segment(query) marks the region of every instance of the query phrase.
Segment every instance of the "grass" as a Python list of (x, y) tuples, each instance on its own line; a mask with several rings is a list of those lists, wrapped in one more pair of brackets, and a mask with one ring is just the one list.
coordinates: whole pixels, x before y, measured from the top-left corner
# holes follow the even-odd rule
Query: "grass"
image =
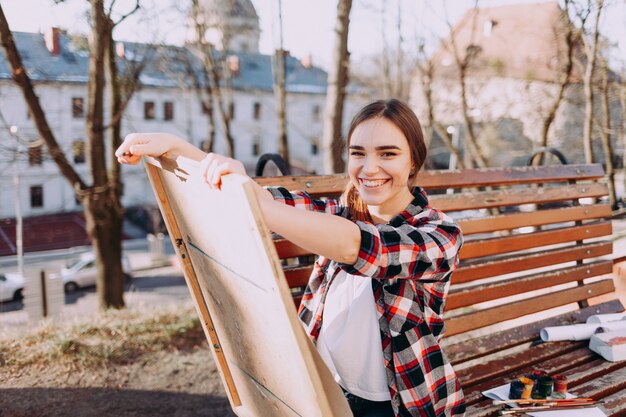
[(60, 365), (78, 365), (85, 368), (105, 366), (111, 364), (126, 364), (137, 360), (145, 354), (163, 350), (190, 350), (207, 343), (204, 334), (194, 309), (188, 308), (175, 308), (156, 310), (113, 310), (98, 315), (90, 323), (74, 324), (59, 324), (49, 323), (17, 339), (11, 340), (0, 340), (0, 367), (45, 366), (54, 363)]

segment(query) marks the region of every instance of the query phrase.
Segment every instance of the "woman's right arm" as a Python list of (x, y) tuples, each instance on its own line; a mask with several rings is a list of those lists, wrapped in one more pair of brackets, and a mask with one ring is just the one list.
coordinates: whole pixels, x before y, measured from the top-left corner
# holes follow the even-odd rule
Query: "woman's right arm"
[(197, 161), (203, 160), (207, 154), (187, 141), (175, 135), (166, 133), (133, 133), (126, 136), (123, 142), (115, 153), (119, 163), (130, 164), (136, 164), (140, 162), (141, 156), (146, 155), (156, 157), (165, 155), (172, 158), (179, 156), (184, 156)]

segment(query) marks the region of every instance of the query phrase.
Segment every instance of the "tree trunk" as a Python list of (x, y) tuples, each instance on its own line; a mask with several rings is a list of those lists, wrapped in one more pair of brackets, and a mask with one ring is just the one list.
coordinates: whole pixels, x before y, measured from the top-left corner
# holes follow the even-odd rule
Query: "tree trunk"
[[(92, 240), (96, 263), (98, 265), (96, 284), (101, 309), (124, 307), (123, 292), (123, 278), (121, 268), (121, 245), (119, 241), (121, 237), (121, 207), (114, 201), (116, 184), (110, 184), (107, 176), (105, 139), (104, 110), (105, 61), (110, 60), (112, 46), (112, 23), (105, 13), (103, 0), (91, 0), (92, 29), (90, 39), (88, 99), (86, 122), (87, 128), (89, 163), (93, 186), (82, 200), (85, 206), (87, 231)], [(112, 102), (117, 114), (120, 105), (118, 93), (113, 95)], [(110, 74), (115, 89), (116, 87), (116, 74)], [(119, 130), (117, 130), (118, 139), (116, 141), (119, 145)], [(109, 69), (115, 63), (109, 63)]]
[[(619, 95), (621, 106), (622, 118), (621, 116), (623, 126), (626, 127), (626, 84), (623, 80), (619, 85)], [(626, 189), (626, 152), (624, 152), (622, 163), (623, 165), (623, 171), (624, 175), (623, 184), (625, 191)], [(622, 143), (625, 150), (626, 148), (626, 129), (622, 129)], [(622, 200), (625, 198), (622, 196)], [(624, 78), (621, 79), (624, 80)]]
[(614, 154), (611, 139), (611, 119), (609, 101), (609, 83), (608, 79), (609, 73), (608, 64), (605, 60), (602, 65), (602, 98), (603, 120), (602, 125), (600, 129), (604, 155), (605, 155), (605, 174), (608, 180), (610, 204), (615, 210), (617, 207), (617, 201), (615, 185), (613, 160)]
[[(92, 243), (98, 271), (97, 281), (98, 293), (101, 308), (124, 308), (123, 293), (123, 280), (121, 260), (122, 209), (119, 200), (121, 189), (119, 168), (113, 155), (114, 150), (120, 141), (119, 132), (119, 121), (124, 108), (119, 98), (112, 100), (112, 118), (114, 122), (111, 127), (115, 138), (111, 140), (109, 157), (113, 158), (111, 170), (107, 173), (104, 139), (103, 107), (105, 60), (111, 59), (114, 48), (112, 41), (112, 22), (104, 12), (103, 0), (91, 0), (93, 24), (90, 48), (87, 125), (89, 162), (93, 185), (88, 187), (71, 166), (52, 133), (31, 82), (22, 63), (4, 14), (0, 5), (0, 36), (13, 72), (14, 80), (21, 90), (39, 133), (46, 144), (53, 159), (83, 205), (87, 226), (87, 231)], [(116, 74), (115, 67), (108, 67), (112, 74)], [(111, 78), (116, 86), (116, 76)]]
[[(540, 146), (545, 149), (548, 145), (548, 141), (549, 131), (554, 121), (557, 112), (563, 100), (567, 86), (570, 84), (570, 78), (573, 67), (573, 47), (574, 45), (572, 23), (569, 17), (569, 0), (566, 0), (564, 5), (563, 18), (566, 26), (565, 41), (566, 45), (565, 58), (565, 63), (562, 70), (558, 75), (558, 90), (555, 99), (549, 109), (547, 114), (542, 123), (540, 137)], [(544, 155), (542, 154), (533, 160), (533, 165), (543, 165)]]
[(593, 78), (595, 70), (599, 32), (599, 23), (603, 5), (603, 0), (596, 0), (596, 11), (594, 25), (594, 29), (591, 44), (585, 42), (587, 54), (587, 62), (585, 70), (584, 79), (585, 115), (584, 119), (583, 144), (586, 163), (594, 163), (594, 158), (592, 144), (592, 127), (594, 106)]
[(347, 47), (349, 24), (349, 17), (352, 4), (352, 0), (338, 0), (337, 7), (337, 14), (335, 30), (336, 35), (333, 56), (333, 62), (328, 75), (328, 83), (324, 115), (323, 141), (324, 153), (324, 168), (327, 173), (343, 173), (346, 165), (343, 159), (344, 147), (342, 137), (343, 108), (348, 80), (349, 60), (349, 53)]
[(274, 88), (277, 104), (278, 128), (278, 152), (288, 165), (290, 164), (287, 130), (286, 111), (286, 89), (285, 81), (286, 71), (285, 52), (282, 48), (277, 50), (274, 57), (274, 63), (275, 75)]
[[(467, 137), (467, 142), (469, 153), (477, 166), (483, 168), (488, 166), (487, 162), (478, 144), (475, 132), (472, 118), (469, 113), (470, 111), (468, 103), (467, 84), (466, 76), (467, 70), (473, 60), (479, 52), (477, 49), (468, 47), (461, 58), (456, 41), (456, 35), (452, 29), (452, 25), (448, 23), (450, 30), (450, 39), (454, 57), (457, 67), (460, 90), (461, 109), (463, 121)], [(475, 23), (478, 12), (474, 10), (474, 21), (471, 38), (474, 38)]]
[(404, 75), (405, 73), (403, 69), (404, 63), (404, 56), (403, 47), (404, 39), (402, 33), (402, 17), (401, 2), (399, 0), (397, 6), (397, 30), (398, 34), (397, 43), (396, 68), (396, 79), (395, 92), (394, 96), (403, 100), (407, 100), (409, 89), (404, 87)]
[[(99, 295), (101, 302), (101, 307), (114, 307), (119, 308), (125, 305), (123, 296), (124, 292), (124, 274), (121, 261), (122, 256), (123, 218), (124, 211), (120, 201), (122, 188), (121, 177), (121, 168), (120, 164), (113, 162), (108, 176), (109, 190), (108, 196), (109, 210), (111, 216), (107, 231), (100, 231), (98, 240), (108, 242), (101, 257), (105, 262), (105, 286)], [(106, 63), (110, 102), (110, 113), (113, 117), (109, 132), (110, 137), (109, 142), (110, 161), (116, 161), (115, 151), (121, 144), (121, 117), (115, 117), (123, 113), (122, 95), (119, 80), (118, 69), (116, 63), (115, 43), (113, 39), (114, 23), (107, 17), (106, 24)], [(131, 97), (133, 93), (129, 92), (126, 103)], [(132, 91), (136, 90), (133, 85)]]

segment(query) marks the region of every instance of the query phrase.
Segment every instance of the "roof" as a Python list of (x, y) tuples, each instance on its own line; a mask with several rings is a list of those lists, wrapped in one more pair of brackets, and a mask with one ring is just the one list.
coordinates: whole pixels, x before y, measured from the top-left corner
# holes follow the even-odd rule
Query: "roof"
[[(535, 80), (554, 81), (557, 76), (557, 71), (564, 59), (566, 49), (565, 30), (568, 20), (564, 18), (564, 13), (556, 1), (511, 5), (472, 9), (466, 12), (459, 22), (453, 28), (453, 34), (460, 56), (473, 46), (478, 53), (470, 66), (470, 72), (483, 74)], [(442, 48), (434, 55), (435, 63), (439, 69), (445, 71), (446, 67), (455, 68), (451, 38), (444, 40)], [(573, 76), (577, 78), (576, 67)]]
[[(42, 33), (12, 32), (26, 70), (34, 82), (51, 82), (88, 83), (88, 53), (84, 36), (71, 36), (65, 33), (60, 33), (61, 54), (53, 55), (47, 48)], [(202, 66), (200, 59), (194, 54), (191, 48), (178, 46), (152, 46), (147, 44), (123, 42), (124, 59), (119, 58), (118, 65), (121, 71), (148, 55), (151, 59), (139, 78), (143, 86), (176, 88), (181, 86), (181, 80), (191, 85), (192, 80), (187, 74), (187, 66), (183, 62), (187, 60), (196, 73), (200, 74)], [(232, 78), (232, 85), (235, 90), (252, 90), (273, 91), (271, 56), (255, 53), (232, 53), (239, 58), (239, 70), (237, 75)], [(326, 94), (327, 73), (316, 66), (304, 67), (296, 57), (288, 56), (286, 64), (286, 91), (291, 92)], [(0, 54), (0, 79), (11, 79), (11, 70), (3, 54)]]

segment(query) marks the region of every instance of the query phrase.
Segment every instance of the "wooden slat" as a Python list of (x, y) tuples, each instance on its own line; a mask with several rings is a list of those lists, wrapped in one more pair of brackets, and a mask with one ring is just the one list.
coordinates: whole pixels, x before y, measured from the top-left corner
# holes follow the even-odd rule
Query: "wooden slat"
[(284, 273), (290, 288), (306, 286), (311, 273), (313, 268), (309, 266), (305, 266), (303, 267), (296, 267), (284, 268)]
[(446, 309), (447, 311), (487, 301), (495, 300), (506, 297), (527, 292), (550, 287), (574, 281), (578, 281), (595, 276), (611, 273), (613, 268), (612, 260), (561, 269), (547, 273), (536, 274), (529, 276), (516, 278), (510, 281), (484, 285), (475, 286), (458, 291), (452, 292), (447, 296)]
[(608, 191), (606, 185), (596, 183), (592, 184), (580, 184), (538, 188), (534, 189), (527, 188), (502, 189), (497, 191), (471, 192), (430, 196), (430, 205), (444, 211), (470, 210), (474, 209), (489, 208), (527, 204), (538, 204), (570, 200), (591, 197), (599, 197), (607, 195)]
[(609, 416), (622, 416), (626, 415), (626, 389), (623, 389), (603, 398), (604, 403), (601, 407), (605, 413)]
[[(603, 178), (604, 172), (601, 164), (593, 164), (589, 165), (563, 165), (532, 167), (520, 167), (450, 170), (433, 170), (420, 172), (417, 177), (417, 183), (426, 189), (433, 189), (474, 187), (566, 181), (571, 180), (591, 180)], [(281, 186), (291, 190), (303, 190), (315, 195), (341, 193), (345, 188), (348, 180), (346, 174), (334, 174), (336, 175), (307, 176), (259, 177), (253, 179), (262, 186)]]
[(517, 213), (474, 219), (461, 219), (457, 221), (462, 230), (464, 235), (515, 229), (516, 228), (532, 226), (539, 226), (564, 222), (584, 220), (589, 220), (599, 218), (607, 218), (611, 216), (611, 208), (609, 204), (601, 204), (599, 205), (592, 205), (563, 208), (552, 210), (546, 210)]
[(279, 259), (293, 258), (295, 257), (302, 256), (311, 255), (311, 252), (305, 249), (300, 247), (285, 239), (282, 238), (274, 240)]
[(545, 327), (580, 323), (584, 323), (589, 316), (596, 314), (602, 314), (622, 312), (624, 308), (619, 300), (614, 300), (566, 313), (553, 317), (529, 323), (510, 329), (499, 331), (480, 337), (453, 344), (446, 344), (446, 338), (443, 339), (444, 350), (454, 365), (479, 358), (483, 358), (490, 354), (515, 347), (538, 339), (540, 330)]
[(520, 370), (545, 361), (552, 358), (558, 357), (586, 346), (589, 342), (583, 341), (573, 343), (569, 342), (562, 342), (544, 343), (533, 346), (523, 351), (501, 358), (475, 365), (460, 372), (459, 379), (463, 388), (467, 387), (491, 380), (497, 377), (515, 374)]
[[(586, 372), (582, 372), (568, 377), (568, 386), (574, 386), (574, 388), (569, 390), (572, 393), (579, 396), (584, 395), (598, 400), (620, 391), (626, 389), (626, 361), (612, 363), (607, 361), (607, 365), (597, 367)], [(583, 378), (587, 381), (582, 384), (578, 385), (577, 380)]]
[[(581, 240), (609, 235), (612, 233), (612, 225), (610, 221), (591, 223), (585, 225), (565, 228), (561, 228), (525, 234), (518, 234), (504, 237), (484, 239), (474, 241), (466, 242), (461, 249), (459, 253), (460, 259), (470, 259), (512, 252), (544, 246)], [(560, 261), (555, 258), (555, 262)]]
[(530, 299), (511, 303), (504, 305), (456, 317), (446, 320), (447, 336), (465, 332), (508, 320), (571, 303), (584, 300), (614, 291), (613, 281), (609, 279), (596, 282), (587, 285), (550, 293)]
[(318, 196), (339, 195), (344, 191), (348, 182), (348, 177), (344, 174), (336, 174), (334, 175), (293, 176), (267, 177), (258, 177), (253, 179), (261, 186), (283, 187), (292, 191), (296, 190), (305, 191), (313, 196)]
[(452, 284), (464, 283), (488, 277), (537, 268), (553, 264), (574, 261), (611, 254), (612, 250), (612, 242), (598, 242), (596, 243), (586, 244), (573, 247), (562, 248), (546, 251), (538, 252), (530, 254), (472, 263), (461, 262), (461, 266), (452, 274)]
[(458, 170), (424, 171), (420, 172), (417, 178), (417, 183), (424, 188), (446, 188), (479, 187), (499, 185), (507, 185), (552, 182), (556, 182), (572, 180), (591, 180), (604, 178), (604, 170), (600, 164), (592, 164), (588, 165), (562, 165), (527, 167), (505, 167), (468, 169)]

